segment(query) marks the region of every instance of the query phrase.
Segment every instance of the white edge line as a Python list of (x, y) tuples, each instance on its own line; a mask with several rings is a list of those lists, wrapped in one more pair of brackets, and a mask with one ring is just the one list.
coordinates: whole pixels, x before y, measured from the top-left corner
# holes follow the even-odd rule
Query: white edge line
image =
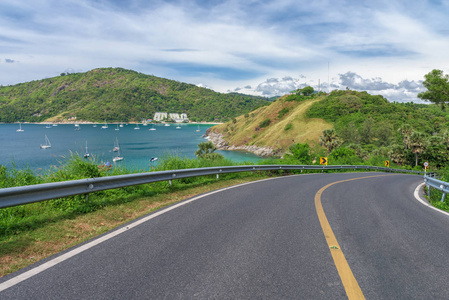
[(422, 188), (425, 183), (420, 183), (422, 184), (418, 185), (414, 192), (414, 197), (420, 202), (424, 205), (430, 208), (448, 216), (449, 216), (449, 213), (445, 211), (439, 209), (435, 207), (428, 203), (428, 201), (422, 198), (419, 194), (419, 192)]
[[(156, 212), (148, 216), (131, 223), (123, 227), (113, 231), (103, 236), (85, 244), (74, 249), (34, 268), (8, 280), (0, 284), (0, 292), (1, 292), (46, 270), (68, 259), (118, 235), (145, 222), (181, 206), (210, 195), (246, 185), (269, 180), (279, 179), (285, 177), (276, 177), (272, 178), (263, 179), (232, 186), (220, 189), (197, 196)], [(321, 173), (312, 173), (310, 174), (303, 174), (289, 175), (292, 176), (303, 176), (319, 174)]]
[[(269, 180), (278, 179), (284, 177), (274, 177), (276, 178), (271, 178), (254, 181), (240, 184), (220, 189), (201, 195), (194, 197), (156, 212), (150, 215), (109, 233), (101, 237), (76, 248), (45, 263), (8, 280), (0, 284), (0, 292), (1, 292), (46, 270), (68, 259), (116, 236), (124, 232), (141, 224), (165, 213), (194, 201), (216, 193), (258, 182)], [(301, 175), (291, 175), (294, 176), (303, 176)]]

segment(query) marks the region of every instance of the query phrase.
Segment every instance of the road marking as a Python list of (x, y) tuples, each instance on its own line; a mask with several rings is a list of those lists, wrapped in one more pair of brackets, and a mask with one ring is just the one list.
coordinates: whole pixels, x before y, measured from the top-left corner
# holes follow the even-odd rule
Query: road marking
[(348, 264), (345, 257), (328, 221), (323, 209), (321, 201), (321, 196), (324, 191), (331, 186), (341, 183), (355, 180), (387, 176), (393, 176), (391, 175), (375, 175), (344, 180), (331, 183), (321, 188), (315, 195), (315, 205), (318, 217), (329, 248), (344, 288), (349, 299), (365, 299), (365, 298)]
[[(220, 189), (203, 194), (184, 201), (153, 213), (152, 214), (138, 220), (130, 223), (116, 230), (114, 230), (102, 236), (76, 248), (66, 253), (44, 263), (12, 278), (0, 284), (0, 292), (5, 290), (42, 272), (72, 257), (106, 241), (143, 223), (174, 209), (210, 195), (231, 189), (254, 183), (270, 180), (279, 179), (283, 177), (276, 177), (249, 182)], [(303, 175), (293, 175), (296, 176), (305, 176)]]
[(426, 200), (421, 197), (419, 192), (423, 187), (425, 184), (426, 183), (421, 183), (423, 184), (418, 185), (414, 192), (414, 196), (416, 200), (417, 200), (422, 204), (428, 207), (445, 215), (449, 216), (449, 213), (445, 211), (439, 209), (433, 206)]

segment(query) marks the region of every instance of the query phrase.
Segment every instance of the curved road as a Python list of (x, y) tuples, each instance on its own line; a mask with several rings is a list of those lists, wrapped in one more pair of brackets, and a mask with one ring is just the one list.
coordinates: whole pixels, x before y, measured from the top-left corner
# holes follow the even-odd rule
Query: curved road
[[(447, 261), (449, 253), (449, 217), (423, 205), (415, 199), (413, 193), (422, 180), (420, 176), (373, 173), (301, 175), (270, 179), (234, 187), (186, 201), (149, 215), (92, 241), (0, 279), (0, 299), (343, 299), (347, 298), (386, 299), (449, 299), (449, 267)], [(331, 229), (330, 234), (320, 220), (323, 215)], [(356, 282), (344, 283), (349, 274)], [(342, 271), (336, 267), (346, 264), (348, 269)], [(362, 294), (351, 294), (358, 289)], [(331, 234), (337, 240), (330, 242)]]

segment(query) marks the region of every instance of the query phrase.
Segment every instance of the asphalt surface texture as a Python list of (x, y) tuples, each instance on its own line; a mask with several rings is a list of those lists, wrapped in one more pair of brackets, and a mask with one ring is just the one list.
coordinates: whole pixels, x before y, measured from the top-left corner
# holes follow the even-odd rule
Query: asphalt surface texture
[(118, 229), (122, 232), (48, 268), (42, 268), (46, 263), (53, 262), (89, 243), (78, 246), (0, 279), (0, 288), (31, 272), (35, 274), (0, 291), (0, 299), (321, 299), (347, 299), (347, 294), (332, 257), (317, 215), (314, 198), (318, 190), (330, 183), (358, 177), (368, 177), (362, 179), (337, 183), (324, 190), (321, 197), (324, 212), (346, 259), (366, 299), (449, 299), (449, 267), (447, 260), (449, 253), (449, 217), (418, 203), (413, 194), (417, 186), (423, 182), (422, 176), (370, 173), (317, 174), (289, 176), (260, 181), (231, 188), (198, 198), (160, 214), (161, 211), (150, 214), (151, 218), (134, 227), (130, 223)]

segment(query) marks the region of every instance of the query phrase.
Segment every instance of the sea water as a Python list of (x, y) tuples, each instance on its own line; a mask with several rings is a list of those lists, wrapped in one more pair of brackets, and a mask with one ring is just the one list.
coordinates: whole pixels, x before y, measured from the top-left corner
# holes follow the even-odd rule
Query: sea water
[[(83, 157), (87, 147), (87, 151), (99, 164), (109, 161), (113, 164), (113, 159), (118, 153), (112, 151), (117, 140), (120, 147), (120, 155), (125, 159), (115, 164), (134, 170), (148, 170), (165, 156), (170, 155), (176, 155), (180, 157), (195, 158), (194, 152), (198, 149), (198, 143), (206, 141), (203, 136), (205, 131), (213, 125), (200, 124), (171, 124), (167, 126), (159, 124), (144, 126), (140, 123), (138, 131), (135, 124), (124, 125), (120, 127), (116, 124), (109, 124), (107, 129), (102, 129), (103, 124), (79, 124), (79, 130), (72, 124), (60, 124), (56, 126), (47, 126), (43, 124), (21, 124), (23, 132), (17, 132), (19, 124), (0, 124), (0, 164), (9, 167), (14, 166), (18, 169), (29, 168), (33, 170), (48, 169), (54, 166), (59, 166), (66, 161), (72, 154)], [(255, 162), (261, 159), (252, 153), (231, 151), (216, 151), (231, 160), (238, 162)], [(47, 136), (51, 144), (51, 148), (45, 149), (40, 149), (40, 145), (45, 144), (45, 136)], [(154, 162), (150, 162), (150, 158), (159, 158)], [(148, 130), (152, 128), (157, 130)]]

